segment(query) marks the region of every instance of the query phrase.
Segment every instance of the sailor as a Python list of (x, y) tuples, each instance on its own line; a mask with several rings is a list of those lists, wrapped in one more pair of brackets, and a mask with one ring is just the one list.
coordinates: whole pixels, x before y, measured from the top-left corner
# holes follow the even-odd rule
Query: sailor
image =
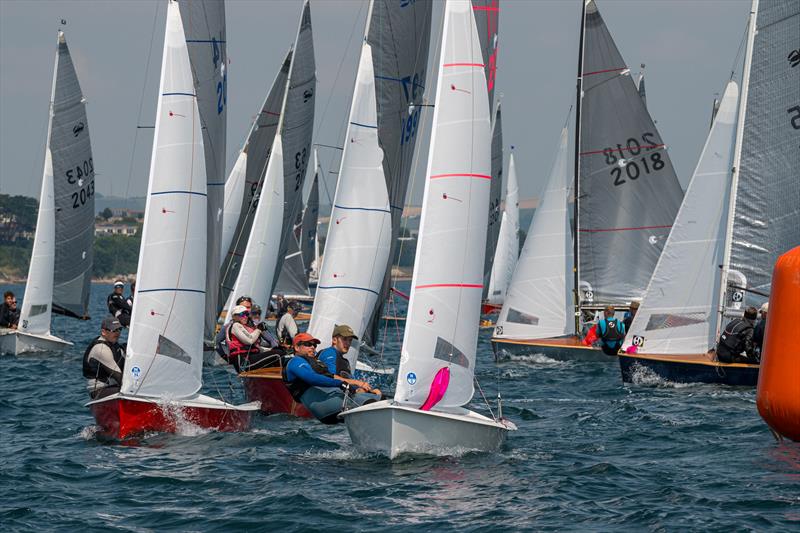
[(767, 319), (768, 309), (768, 302), (765, 302), (760, 309), (760, 320), (755, 324), (754, 328), (753, 341), (756, 352), (760, 355), (763, 350), (763, 343)]
[(330, 372), (348, 378), (352, 378), (353, 371), (348, 360), (344, 357), (350, 349), (353, 340), (359, 340), (350, 326), (342, 324), (334, 327), (332, 335), (332, 345), (319, 352), (318, 356), (319, 360), (326, 364)]
[(92, 399), (98, 399), (119, 392), (122, 381), (122, 374), (125, 363), (125, 346), (118, 343), (123, 326), (119, 320), (111, 315), (102, 320), (100, 336), (93, 340), (86, 349), (83, 358), (83, 375), (87, 380), (87, 388)]
[(109, 313), (119, 320), (121, 324), (125, 327), (129, 326), (132, 312), (132, 307), (124, 297), (123, 295), (124, 289), (124, 284), (121, 280), (117, 280), (114, 284), (114, 289), (107, 299), (107, 304)]
[[(753, 306), (747, 307), (742, 318), (736, 318), (727, 324), (724, 330), (721, 334), (716, 349), (717, 360), (724, 363), (736, 363), (757, 364), (759, 360), (755, 352), (753, 339), (754, 335), (754, 323), (757, 317), (757, 311)], [(743, 351), (746, 355), (741, 355)]]
[(276, 329), (276, 333), (279, 340), (284, 346), (292, 346), (294, 337), (298, 332), (298, 327), (294, 318), (301, 307), (298, 301), (290, 301), (286, 307), (286, 311), (278, 322)]
[(349, 392), (351, 401), (358, 405), (381, 399), (381, 392), (370, 387), (367, 383), (344, 378), (328, 371), (327, 366), (318, 359), (315, 350), (320, 341), (307, 333), (300, 333), (295, 336), (293, 345), (295, 354), (289, 361), (283, 372), (284, 382), (295, 401), (302, 403), (317, 419), (326, 424), (333, 424), (341, 422), (338, 416), (344, 406), (344, 391)]
[(12, 329), (17, 329), (20, 316), (20, 313), (15, 295), (12, 291), (6, 291), (4, 294), (4, 301), (2, 305), (0, 305), (0, 327)]
[(131, 308), (132, 309), (134, 298), (136, 283), (137, 282), (133, 281), (130, 286), (130, 294), (126, 301)]
[[(271, 366), (279, 366), (282, 350), (263, 347), (259, 344), (263, 329), (250, 325), (249, 309), (242, 305), (237, 305), (232, 310), (232, 320), (225, 329), (228, 352), (228, 362), (233, 365), (237, 372), (248, 371)], [(263, 322), (259, 326), (265, 327)]]
[(623, 320), (626, 335), (630, 331), (630, 327), (635, 316), (641, 304), (637, 301), (630, 302), (629, 310), (625, 314)]
[(615, 308), (609, 304), (604, 310), (604, 317), (597, 322), (596, 329), (602, 351), (608, 355), (616, 355), (622, 346), (626, 331), (625, 325), (618, 319), (614, 317), (615, 313)]
[(278, 293), (275, 298), (274, 313), (275, 311), (276, 322), (279, 321), (286, 312), (287, 307), (289, 303), (288, 301), (282, 293)]
[(250, 309), (250, 321), (255, 327), (261, 331), (260, 345), (269, 349), (275, 348), (279, 348), (280, 344), (276, 336), (271, 333), (268, 328), (266, 322), (262, 321), (262, 310), (260, 306), (254, 304)]

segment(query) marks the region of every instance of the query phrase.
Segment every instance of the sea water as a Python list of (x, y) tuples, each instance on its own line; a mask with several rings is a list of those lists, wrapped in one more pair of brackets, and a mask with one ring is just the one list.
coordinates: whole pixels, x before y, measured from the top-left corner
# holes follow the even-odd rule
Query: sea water
[[(754, 389), (701, 385), (675, 385), (645, 374), (637, 385), (623, 385), (617, 363), (556, 362), (541, 355), (514, 356), (495, 363), (489, 341), (491, 330), (481, 330), (476, 377), (494, 410), (498, 387), (503, 397), (503, 413), (519, 426), (500, 452), (487, 454), (458, 450), (445, 457), (403, 456), (394, 461), (353, 451), (345, 428), (282, 416), (256, 416), (252, 429), (240, 434), (212, 433), (187, 425), (176, 435), (150, 435), (124, 446), (98, 440), (81, 371), (81, 357), (88, 342), (98, 334), (110, 286), (93, 285), (91, 322), (54, 318), (54, 331), (76, 344), (64, 353), (0, 358), (0, 530), (208, 531), (262, 530), (267, 531), (343, 531), (658, 530), (800, 530), (800, 444), (776, 442), (756, 411)], [(225, 366), (205, 367), (205, 392), (242, 402), (242, 384)], [(385, 360), (396, 367), (403, 323), (386, 331)], [(487, 412), (480, 392), (470, 408)], [(13, 287), (21, 299), (24, 287)]]

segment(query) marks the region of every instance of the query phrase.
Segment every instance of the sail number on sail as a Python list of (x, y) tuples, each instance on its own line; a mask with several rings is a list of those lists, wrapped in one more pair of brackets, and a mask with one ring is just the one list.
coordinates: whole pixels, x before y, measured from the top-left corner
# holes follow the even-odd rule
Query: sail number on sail
[[(68, 169), (65, 173), (66, 178), (68, 183), (72, 185), (77, 184), (83, 187), (83, 178), (94, 174), (94, 170), (92, 157), (82, 163), (77, 165), (73, 168)], [(73, 201), (73, 209), (78, 208), (86, 203), (87, 199), (91, 199), (94, 194), (95, 190), (94, 180), (92, 180), (77, 192), (73, 192), (71, 196)]]
[(295, 186), (295, 191), (299, 190), (302, 184), (304, 175), (305, 175), (307, 167), (308, 157), (307, 148), (303, 148), (301, 153), (300, 151), (295, 154), (295, 169), (297, 170)]
[[(642, 136), (642, 142), (635, 138), (629, 138), (624, 146), (618, 143), (615, 148), (607, 147), (603, 149), (602, 153), (605, 157), (606, 164), (615, 166), (611, 168), (610, 174), (614, 179), (614, 186), (620, 186), (627, 182), (623, 174), (630, 180), (637, 180), (643, 172), (648, 175), (665, 167), (660, 151), (650, 152), (663, 148), (664, 144), (657, 144), (654, 138), (654, 134), (646, 131)], [(635, 158), (644, 152), (644, 157)]]
[(420, 82), (420, 73), (416, 73), (412, 76), (406, 76), (400, 79), (406, 100), (413, 106), (409, 115), (407, 118), (401, 118), (401, 131), (400, 142), (401, 146), (411, 141), (415, 136), (418, 130), (421, 108), (413, 105), (417, 98), (417, 87), (424, 87)]

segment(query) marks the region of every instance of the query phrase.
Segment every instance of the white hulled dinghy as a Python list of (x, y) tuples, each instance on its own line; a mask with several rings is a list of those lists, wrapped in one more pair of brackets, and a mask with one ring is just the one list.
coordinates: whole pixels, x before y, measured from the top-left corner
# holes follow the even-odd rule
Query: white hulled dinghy
[(173, 432), (185, 421), (203, 428), (227, 431), (243, 430), (248, 426), (252, 412), (259, 408), (258, 402), (235, 406), (199, 393), (202, 380), (206, 263), (208, 259), (206, 171), (200, 117), (180, 11), (176, 2), (171, 0), (168, 5), (165, 41), (147, 200), (137, 274), (137, 291), (133, 310), (121, 392), (87, 403), (106, 435), (121, 439), (148, 431)]
[(50, 333), (52, 313), (88, 321), (88, 303), (93, 260), (94, 216), (94, 170), (85, 103), (64, 34), (59, 30), (50, 103), (47, 144), (36, 231), (18, 329), (0, 329), (0, 353), (18, 355), (23, 353), (60, 351), (73, 344)]
[(491, 130), (486, 79), (472, 6), (468, 0), (448, 0), (445, 9), (430, 153), (427, 170), (418, 243), (395, 399), (381, 401), (348, 410), (342, 413), (353, 443), (360, 450), (385, 454), (392, 458), (404, 452), (447, 453), (459, 449), (491, 451), (499, 448), (515, 425), (500, 418), (489, 418), (462, 407), (472, 400), (478, 330), (475, 326), (480, 314), (491, 175)]

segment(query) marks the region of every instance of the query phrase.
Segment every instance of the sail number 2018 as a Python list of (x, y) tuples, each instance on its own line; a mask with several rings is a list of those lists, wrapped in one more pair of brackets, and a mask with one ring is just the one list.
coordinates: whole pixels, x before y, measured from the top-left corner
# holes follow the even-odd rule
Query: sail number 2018
[(610, 169), (610, 174), (614, 179), (614, 186), (624, 185), (628, 180), (635, 181), (643, 174), (650, 174), (664, 168), (665, 164), (660, 151), (652, 152), (664, 147), (658, 144), (653, 133), (645, 132), (642, 136), (642, 142), (635, 138), (629, 138), (625, 145), (617, 143), (616, 148), (607, 147), (602, 151), (606, 165), (615, 165)]

